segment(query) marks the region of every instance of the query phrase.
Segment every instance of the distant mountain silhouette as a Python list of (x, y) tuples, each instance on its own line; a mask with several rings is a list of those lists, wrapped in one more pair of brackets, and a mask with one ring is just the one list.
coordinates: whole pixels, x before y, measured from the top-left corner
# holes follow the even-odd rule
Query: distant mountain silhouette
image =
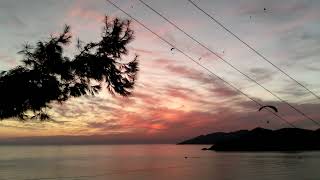
[(230, 133), (222, 132), (218, 132), (205, 135), (201, 135), (197, 137), (191, 139), (178, 143), (179, 145), (188, 144), (215, 144), (224, 141), (230, 140), (238, 137), (244, 134), (248, 133), (248, 130), (239, 130), (241, 131), (229, 132)]
[(316, 150), (320, 150), (320, 129), (314, 131), (310, 130), (295, 128), (286, 128), (275, 130), (264, 129), (259, 127), (252, 130), (243, 130), (227, 133), (218, 132), (206, 135), (199, 136), (195, 138), (179, 143), (180, 144), (214, 144), (209, 150), (222, 151), (293, 151)]

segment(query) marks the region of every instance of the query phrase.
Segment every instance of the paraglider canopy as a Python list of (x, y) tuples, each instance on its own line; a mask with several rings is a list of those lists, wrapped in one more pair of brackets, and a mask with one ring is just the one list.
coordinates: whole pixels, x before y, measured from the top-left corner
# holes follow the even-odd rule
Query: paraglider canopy
[(265, 108), (271, 108), (272, 109), (276, 112), (278, 112), (278, 110), (275, 106), (267, 105), (265, 106), (263, 106), (259, 108), (259, 112), (260, 111)]

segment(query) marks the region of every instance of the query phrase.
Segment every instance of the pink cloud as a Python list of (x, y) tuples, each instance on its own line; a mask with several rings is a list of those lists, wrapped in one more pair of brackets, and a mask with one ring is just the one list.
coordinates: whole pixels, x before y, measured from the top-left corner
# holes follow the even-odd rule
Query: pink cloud
[(209, 86), (208, 91), (212, 93), (216, 96), (221, 97), (227, 97), (240, 95), (238, 94), (240, 93), (222, 84), (217, 85), (219, 86), (210, 87)]
[(173, 65), (167, 65), (166, 67), (168, 71), (174, 73), (183, 77), (184, 77), (197, 81), (204, 83), (204, 84), (211, 83), (213, 80), (210, 76), (200, 71), (198, 71), (194, 69), (189, 68), (185, 66)]
[(175, 86), (169, 85), (171, 86), (166, 86), (164, 89), (164, 93), (167, 99), (178, 98), (185, 101), (196, 102), (203, 98), (205, 98), (199, 94), (194, 90), (192, 89), (186, 88), (179, 86)]
[(87, 20), (99, 22), (103, 22), (103, 21), (105, 14), (103, 14), (99, 12), (93, 10), (85, 9), (81, 8), (83, 7), (75, 7), (69, 11), (67, 16), (70, 18), (77, 18)]
[(134, 98), (143, 102), (144, 105), (155, 105), (159, 104), (157, 105), (161, 104), (161, 99), (152, 95), (148, 93), (142, 92), (134, 92), (133, 95)]
[(138, 57), (145, 56), (143, 57), (147, 56), (150, 57), (148, 56), (155, 57), (160, 57), (164, 54), (158, 50), (152, 50), (137, 48), (135, 48), (131, 46), (130, 45), (129, 50), (138, 55), (140, 56)]

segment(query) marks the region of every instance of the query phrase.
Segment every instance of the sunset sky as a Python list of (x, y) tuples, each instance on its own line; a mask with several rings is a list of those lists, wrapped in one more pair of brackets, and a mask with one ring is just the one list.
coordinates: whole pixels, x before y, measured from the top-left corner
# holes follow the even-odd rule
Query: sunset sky
[[(289, 126), (267, 111), (258, 112), (258, 106), (246, 97), (240, 94), (218, 79), (210, 77), (209, 73), (177, 51), (159, 39), (135, 22), (131, 26), (135, 33), (135, 40), (128, 46), (130, 53), (125, 59), (132, 59), (135, 53), (139, 55), (140, 69), (138, 80), (132, 97), (124, 98), (119, 96), (113, 97), (105, 90), (95, 97), (84, 97), (70, 100), (61, 105), (53, 103), (50, 113), (59, 123), (18, 122), (11, 119), (0, 122), (0, 138), (17, 137), (69, 135), (106, 135), (110, 138), (133, 142), (147, 140), (154, 140), (154, 142), (175, 142), (198, 135), (219, 131), (228, 131), (259, 127), (276, 129)], [(202, 8), (225, 25), (282, 69), (314, 92), (320, 96), (320, 11), (320, 0), (193, 0)], [(103, 25), (104, 14), (112, 17), (129, 18), (104, 0), (0, 0), (0, 70), (7, 70), (20, 64), (21, 57), (17, 53), (25, 42), (34, 43), (38, 40), (46, 40), (51, 34), (55, 35), (62, 31), (64, 24), (70, 24), (74, 42), (78, 38), (85, 42), (98, 41)], [(150, 5), (236, 67), (309, 116), (320, 123), (320, 101), (251, 51), (186, 0), (144, 0)], [(112, 0), (127, 12), (206, 67), (262, 104), (270, 104), (279, 108), (279, 115), (301, 128), (320, 128), (313, 123), (231, 68), (215, 56), (197, 44), (138, 1), (134, 0)], [(66, 55), (70, 57), (76, 53), (75, 42), (67, 47)]]

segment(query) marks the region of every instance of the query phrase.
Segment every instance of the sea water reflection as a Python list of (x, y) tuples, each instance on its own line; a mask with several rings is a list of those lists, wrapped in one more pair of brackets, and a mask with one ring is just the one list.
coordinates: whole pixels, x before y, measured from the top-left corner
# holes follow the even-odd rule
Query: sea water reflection
[(281, 152), (263, 153), (218, 153), (211, 151), (200, 151), (203, 146), (175, 145), (92, 145), (88, 146), (0, 146), (0, 179), (4, 180), (41, 179), (67, 179), (120, 180), (141, 180), (146, 179), (161, 180), (165, 179), (202, 180), (210, 180), (214, 179), (231, 180), (270, 180), (279, 179), (283, 180), (320, 179), (320, 173), (318, 169), (320, 163), (320, 152), (312, 152), (290, 153)]

